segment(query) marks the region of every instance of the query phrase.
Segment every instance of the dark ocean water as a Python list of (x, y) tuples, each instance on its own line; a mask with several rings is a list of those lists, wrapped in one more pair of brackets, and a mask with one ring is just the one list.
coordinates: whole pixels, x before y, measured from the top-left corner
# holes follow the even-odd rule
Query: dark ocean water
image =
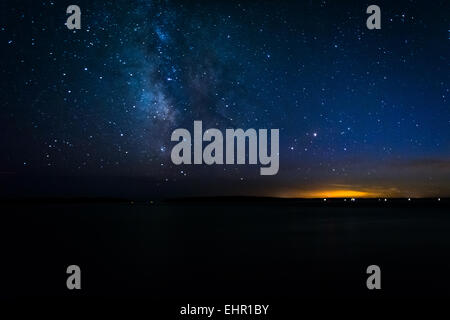
[[(221, 301), (227, 299), (261, 301), (307, 298), (346, 298), (450, 297), (450, 212), (448, 205), (324, 205), (277, 201), (239, 201), (222, 199), (214, 201), (142, 202), (137, 203), (119, 202), (6, 203), (1, 206), (1, 243), (2, 297), (41, 296), (145, 297), (155, 299), (173, 299), (186, 302), (208, 300)], [(73, 292), (66, 289), (66, 267), (72, 264), (80, 265), (82, 272), (82, 291)], [(381, 267), (381, 290), (369, 291), (366, 286), (366, 267), (373, 264)]]

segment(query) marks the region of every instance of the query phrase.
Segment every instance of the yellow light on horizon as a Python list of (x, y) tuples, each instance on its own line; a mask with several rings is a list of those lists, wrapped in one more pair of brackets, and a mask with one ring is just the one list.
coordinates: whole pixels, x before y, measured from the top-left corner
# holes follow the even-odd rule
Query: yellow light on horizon
[(292, 194), (294, 197), (305, 198), (367, 198), (378, 197), (380, 194), (376, 192), (353, 190), (342, 189), (338, 190), (322, 190), (310, 191), (300, 192)]

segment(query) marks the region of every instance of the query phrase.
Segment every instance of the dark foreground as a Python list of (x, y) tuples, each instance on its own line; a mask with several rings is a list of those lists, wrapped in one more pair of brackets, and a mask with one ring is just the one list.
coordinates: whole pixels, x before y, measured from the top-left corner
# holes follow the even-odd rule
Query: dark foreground
[[(357, 203), (300, 201), (255, 199), (249, 200), (227, 199), (156, 202), (30, 202), (26, 203), (4, 202), (1, 206), (0, 236), (2, 287), (2, 297), (41, 296), (141, 297), (175, 300), (186, 304), (201, 301), (218, 301), (229, 303), (244, 303), (249, 300), (268, 304), (273, 300), (308, 298), (371, 298), (450, 297), (450, 210), (445, 200), (438, 203), (433, 200), (411, 203), (404, 201), (381, 203), (373, 202)], [(69, 291), (66, 287), (66, 267), (72, 264), (80, 265), (82, 272), (82, 291)], [(366, 267), (373, 264), (381, 266), (381, 291), (369, 291), (366, 287)]]

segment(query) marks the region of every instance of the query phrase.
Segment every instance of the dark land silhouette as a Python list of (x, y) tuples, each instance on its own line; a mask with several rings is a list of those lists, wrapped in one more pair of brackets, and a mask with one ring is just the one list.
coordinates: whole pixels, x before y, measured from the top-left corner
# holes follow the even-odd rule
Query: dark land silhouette
[[(2, 199), (1, 206), (2, 297), (37, 296), (144, 297), (156, 300), (191, 301), (235, 301), (239, 299), (266, 301), (306, 298), (346, 298), (450, 297), (450, 235), (450, 199), (358, 199), (354, 201), (341, 199), (288, 199), (245, 197), (218, 197), (212, 198), (158, 199), (143, 200), (94, 198)], [(82, 272), (82, 291), (75, 292), (66, 289), (66, 267), (72, 264), (80, 265)], [(381, 291), (369, 291), (366, 287), (366, 267), (373, 264), (380, 265), (382, 274)]]

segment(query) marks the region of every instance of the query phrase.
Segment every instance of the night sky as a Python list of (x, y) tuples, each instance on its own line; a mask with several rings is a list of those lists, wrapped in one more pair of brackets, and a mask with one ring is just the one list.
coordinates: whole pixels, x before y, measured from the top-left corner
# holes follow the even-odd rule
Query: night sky
[[(431, 1), (199, 1), (17, 1), (7, 0), (0, 3), (0, 104), (0, 175), (3, 193), (19, 196), (52, 195), (115, 196), (119, 195), (164, 196), (228, 194), (313, 197), (334, 196), (399, 197), (450, 196), (450, 2), (445, 0)], [(202, 120), (204, 128), (280, 129), (280, 170), (276, 176), (259, 176), (260, 165), (172, 165), (170, 133), (177, 128), (193, 130), (193, 120)], [(81, 30), (68, 30), (66, 9), (72, 3), (81, 7)], [(381, 30), (368, 30), (366, 9), (372, 3), (381, 7)]]

